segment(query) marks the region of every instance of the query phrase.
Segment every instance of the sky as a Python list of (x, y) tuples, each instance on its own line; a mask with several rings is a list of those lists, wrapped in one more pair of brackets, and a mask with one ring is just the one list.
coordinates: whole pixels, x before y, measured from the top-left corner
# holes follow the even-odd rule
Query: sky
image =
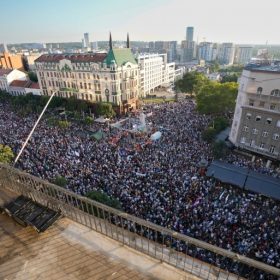
[(113, 40), (126, 40), (126, 32), (129, 32), (131, 41), (184, 40), (187, 26), (194, 26), (194, 41), (203, 41), (245, 43), (256, 44), (280, 44), (279, 20), (280, 0), (267, 0), (263, 1), (257, 0), (173, 0), (23, 0), (0, 0), (1, 13), (0, 24), (0, 43), (55, 42), (80, 42), (84, 32), (89, 32), (91, 41), (107, 40), (111, 30)]

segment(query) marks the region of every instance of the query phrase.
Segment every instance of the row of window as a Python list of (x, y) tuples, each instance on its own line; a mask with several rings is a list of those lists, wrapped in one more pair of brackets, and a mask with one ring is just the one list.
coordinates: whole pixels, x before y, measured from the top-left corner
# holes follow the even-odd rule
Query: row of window
[[(279, 134), (275, 133), (274, 132), (272, 139), (274, 140), (278, 140), (279, 138)], [(252, 131), (253, 134), (257, 135), (259, 132), (260, 131), (256, 128), (253, 128)], [(263, 131), (262, 136), (264, 137), (268, 137), (269, 133), (268, 131)], [(248, 132), (249, 131), (249, 127), (248, 126), (244, 126), (243, 129), (244, 132)]]
[[(272, 145), (269, 146), (269, 149), (267, 144), (266, 146), (266, 144), (262, 142), (259, 146), (256, 146), (255, 141), (256, 140), (250, 140), (248, 144), (252, 147), (256, 147), (262, 150), (268, 149), (269, 153), (274, 153), (276, 148), (276, 146)], [(246, 140), (248, 140), (244, 137), (242, 137), (240, 141), (241, 144), (246, 144)]]
[[(278, 89), (273, 89), (270, 94), (272, 96), (280, 97), (280, 90)], [(261, 94), (263, 92), (263, 88), (262, 87), (258, 87), (257, 92), (259, 94)]]
[[(249, 120), (253, 119), (252, 118), (252, 114), (251, 113), (247, 113), (246, 115), (246, 119)], [(262, 118), (260, 115), (257, 115), (255, 118), (255, 120), (256, 122), (260, 122)], [(266, 118), (265, 122), (267, 123), (265, 124), (271, 124), (272, 122), (272, 118)], [(276, 126), (280, 128), (280, 120), (277, 120), (276, 125)]]
[[(48, 77), (67, 78), (75, 78), (75, 74), (74, 73), (66, 72), (62, 71), (62, 72), (44, 72), (39, 71), (39, 75), (42, 77), (44, 77), (46, 73), (47, 78)], [(121, 72), (119, 75), (119, 76), (116, 74), (111, 74), (111, 80), (115, 80), (124, 78), (125, 79), (129, 77), (133, 78), (135, 77), (133, 76), (137, 76), (137, 70), (133, 71), (133, 69), (130, 73), (131, 75), (129, 76), (129, 73), (125, 72), (123, 76)], [(90, 73), (75, 73), (77, 74), (79, 79), (90, 79)], [(99, 80), (100, 78), (101, 77), (97, 74), (93, 74), (93, 79), (95, 79)], [(105, 80), (107, 80), (109, 78), (105, 76)], [(77, 79), (77, 76), (76, 77)]]
[[(272, 110), (277, 110), (277, 104), (273, 103), (269, 105), (269, 109)], [(253, 99), (249, 99), (249, 106), (254, 106), (256, 105), (254, 100)], [(257, 105), (261, 108), (264, 108), (265, 106), (265, 102), (263, 101), (259, 101), (259, 105)]]

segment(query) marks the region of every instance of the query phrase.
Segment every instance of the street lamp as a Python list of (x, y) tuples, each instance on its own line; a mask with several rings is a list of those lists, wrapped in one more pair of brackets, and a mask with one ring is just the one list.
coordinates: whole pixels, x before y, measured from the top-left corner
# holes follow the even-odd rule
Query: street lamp
[(33, 127), (26, 140), (22, 146), (22, 147), (16, 158), (14, 162), (14, 167), (17, 162), (23, 151), (32, 135), (38, 124), (43, 115), (52, 99), (54, 96), (56, 92), (57, 91), (53, 92), (45, 106), (36, 122)]

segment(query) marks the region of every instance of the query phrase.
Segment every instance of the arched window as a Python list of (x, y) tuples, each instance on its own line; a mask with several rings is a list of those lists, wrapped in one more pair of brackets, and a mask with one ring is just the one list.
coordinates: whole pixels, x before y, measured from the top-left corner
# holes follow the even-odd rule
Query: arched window
[(261, 94), (263, 89), (262, 87), (258, 87), (257, 92), (259, 94)]
[(279, 98), (280, 94), (280, 90), (279, 89), (275, 89), (271, 91), (271, 96), (278, 96)]

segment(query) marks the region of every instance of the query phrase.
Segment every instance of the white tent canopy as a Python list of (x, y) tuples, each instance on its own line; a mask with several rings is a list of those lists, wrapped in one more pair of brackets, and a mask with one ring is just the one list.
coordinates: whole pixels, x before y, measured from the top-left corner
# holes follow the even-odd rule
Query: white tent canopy
[(102, 116), (94, 120), (95, 122), (100, 123), (105, 123), (110, 120), (106, 118), (105, 118)]
[(162, 134), (160, 131), (156, 131), (158, 132), (153, 133), (150, 138), (152, 141), (155, 141), (161, 138)]

